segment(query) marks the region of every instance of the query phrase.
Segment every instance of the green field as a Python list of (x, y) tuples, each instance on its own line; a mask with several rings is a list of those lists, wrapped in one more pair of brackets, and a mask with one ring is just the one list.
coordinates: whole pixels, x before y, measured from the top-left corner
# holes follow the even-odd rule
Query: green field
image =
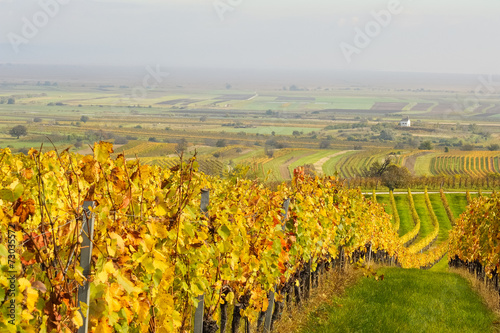
[(383, 281), (365, 278), (361, 280), (354, 286), (348, 289), (344, 296), (336, 297), (329, 302), (321, 305), (309, 316), (309, 321), (300, 332), (307, 333), (354, 332), (437, 332), (441, 333), (470, 332), (492, 332), (496, 318), (495, 314), (489, 310), (478, 295), (471, 289), (468, 281), (453, 273), (416, 270), (405, 270), (398, 268), (382, 268), (377, 273), (385, 276)]

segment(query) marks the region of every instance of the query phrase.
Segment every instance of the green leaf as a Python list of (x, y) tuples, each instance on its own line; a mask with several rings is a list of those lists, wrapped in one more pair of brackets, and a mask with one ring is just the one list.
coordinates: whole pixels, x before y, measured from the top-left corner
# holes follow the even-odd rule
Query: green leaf
[(24, 191), (24, 186), (20, 183), (13, 189), (15, 190), (8, 189), (4, 189), (0, 190), (0, 199), (11, 202), (14, 202), (19, 199), (22, 195)]
[(224, 225), (220, 227), (217, 232), (221, 236), (223, 240), (225, 240), (229, 237), (230, 233), (230, 229), (225, 225)]

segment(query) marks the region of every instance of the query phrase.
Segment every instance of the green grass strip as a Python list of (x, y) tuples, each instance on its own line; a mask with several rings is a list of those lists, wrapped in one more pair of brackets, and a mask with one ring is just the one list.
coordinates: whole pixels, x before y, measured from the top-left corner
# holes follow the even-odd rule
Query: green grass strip
[[(430, 221), (431, 225), (431, 230), (425, 234), (425, 237), (419, 237), (419, 240), (409, 247), (409, 253), (416, 253), (420, 251), (430, 245), (437, 237), (439, 233), (440, 227), (439, 222), (435, 214), (430, 200), (426, 189), (425, 188), (424, 200), (424, 204), (425, 212), (419, 213), (419, 216), (421, 220), (421, 230), (420, 235), (424, 234), (422, 230), (427, 223), (422, 221)], [(421, 196), (416, 196), (417, 198)]]
[(421, 228), (421, 222), (419, 216), (416, 211), (412, 193), (410, 189), (408, 189), (408, 199), (410, 210), (414, 224), (414, 225), (413, 229), (412, 229), (402, 237), (400, 239), (402, 243), (408, 245), (411, 241), (415, 239), (419, 233)]
[(400, 224), (399, 235), (400, 237), (404, 235), (410, 231), (414, 226), (413, 220), (412, 220), (409, 207), (408, 200), (406, 195), (395, 195), (394, 197), (397, 209), (398, 214), (400, 219)]
[(388, 195), (377, 195), (376, 197), (377, 203), (382, 204), (384, 207), (387, 214), (394, 215), (393, 210), (390, 203), (390, 199)]
[(445, 193), (443, 189), (440, 190), (440, 195), (441, 201), (443, 205), (449, 220), (452, 226), (455, 225), (455, 219), (456, 217), (450, 207)]
[(393, 211), (393, 221), (394, 229), (397, 231), (399, 231), (401, 222), (400, 221), (399, 213), (398, 212), (397, 207), (393, 193), (393, 191), (390, 191), (389, 197), (392, 211)]
[(439, 230), (437, 242), (439, 243), (447, 240), (449, 232), (452, 228), (452, 224), (447, 215), (445, 207), (441, 199), (440, 194), (435, 193), (433, 194), (429, 194), (429, 198), (434, 212), (436, 216), (439, 223)]
[(321, 305), (310, 315), (307, 323), (301, 333), (366, 332), (426, 332), (453, 333), (492, 332), (496, 317), (483, 303), (480, 297), (471, 289), (467, 280), (455, 274), (444, 272), (437, 272), (413, 269), (389, 268), (383, 268), (377, 273), (385, 275), (383, 281), (365, 278), (354, 286), (348, 289), (343, 297), (335, 297), (331, 302), (327, 302)]
[(450, 209), (453, 213), (456, 219), (457, 218), (464, 212), (467, 206), (467, 199), (465, 194), (455, 193), (447, 193), (446, 196), (447, 199), (450, 207)]

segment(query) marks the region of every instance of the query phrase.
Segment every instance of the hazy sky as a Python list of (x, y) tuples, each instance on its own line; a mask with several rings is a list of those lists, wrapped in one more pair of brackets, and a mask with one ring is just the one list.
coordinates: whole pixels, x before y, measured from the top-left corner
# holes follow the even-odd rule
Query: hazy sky
[[(498, 38), (500, 30), (500, 1), (496, 0), (392, 0), (388, 1), (348, 0), (148, 0), (0, 0), (0, 62), (48, 64), (160, 65), (170, 67), (213, 68), (256, 68), (360, 70), (488, 74), (499, 74), (500, 44)], [(377, 21), (374, 12), (381, 13)]]

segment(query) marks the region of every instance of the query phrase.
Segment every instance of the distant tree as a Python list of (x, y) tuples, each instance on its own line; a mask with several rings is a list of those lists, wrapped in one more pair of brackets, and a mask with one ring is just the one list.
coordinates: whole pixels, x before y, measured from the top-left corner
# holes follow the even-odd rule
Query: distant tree
[(275, 134), (275, 131), (272, 131), (271, 134), (273, 136), (275, 136), (276, 132)]
[(444, 150), (445, 153), (448, 153), (449, 151), (449, 147), (445, 147)]
[(300, 132), (296, 130), (294, 131), (293, 131), (292, 135), (295, 136), (300, 136)]
[(205, 122), (207, 120), (207, 116), (204, 116), (200, 117), (200, 122)]
[(274, 155), (274, 151), (275, 151), (274, 147), (270, 146), (267, 146), (266, 144), (265, 149), (265, 154), (270, 158), (272, 158)]
[(392, 162), (392, 158), (390, 156), (386, 157), (383, 163), (378, 162), (380, 161), (375, 161), (370, 167), (362, 172), (363, 175), (367, 177), (381, 177), (387, 169)]
[(125, 137), (116, 137), (114, 143), (118, 145), (123, 145), (128, 143), (128, 139)]
[(380, 132), (379, 139), (381, 140), (385, 140), (392, 141), (394, 139), (394, 135), (389, 131), (387, 130), (383, 130)]
[(81, 115), (80, 121), (82, 121), (84, 123), (88, 122), (90, 118), (87, 116), (83, 115), (82, 117)]
[(227, 145), (227, 143), (225, 139), (219, 139), (216, 143), (216, 147), (226, 147)]
[(27, 129), (26, 127), (22, 125), (17, 125), (19, 126), (16, 126), (11, 129), (10, 128), (9, 134), (14, 137), (20, 138), (20, 136), (26, 136), (27, 134)]
[(188, 144), (187, 140), (185, 138), (181, 138), (178, 142), (176, 148), (176, 152), (179, 153), (186, 151)]
[(226, 89), (229, 90), (232, 88), (232, 85), (228, 83), (226, 85)]
[(494, 151), (498, 151), (500, 149), (500, 145), (498, 144), (492, 144), (487, 147), (489, 149), (487, 150)]
[(320, 142), (319, 148), (322, 149), (329, 149), (330, 147), (330, 142), (326, 140), (324, 140)]
[(75, 142), (74, 147), (79, 149), (79, 147), (80, 149), (83, 145), (82, 141), (79, 140)]
[(431, 141), (425, 141), (421, 143), (418, 148), (420, 150), (432, 150), (433, 148)]
[(473, 133), (477, 133), (480, 132), (480, 129), (478, 125), (474, 123), (473, 124), (469, 124), (468, 129), (469, 131)]
[(405, 167), (401, 167), (394, 164), (390, 164), (386, 169), (382, 175), (381, 178), (382, 183), (392, 191), (397, 188), (407, 188), (411, 182), (412, 176), (409, 170)]
[(13, 98), (9, 98), (7, 102), (7, 104), (15, 104), (15, 99)]
[(264, 113), (267, 115), (273, 115), (273, 111), (269, 109), (270, 110), (268, 110)]
[(44, 120), (43, 119), (39, 117), (36, 117), (32, 120), (36, 123), (40, 123)]
[(461, 150), (464, 151), (473, 151), (475, 148), (475, 146), (471, 144), (464, 144), (461, 146)]
[(156, 137), (151, 137), (147, 140), (150, 142), (158, 142)]

